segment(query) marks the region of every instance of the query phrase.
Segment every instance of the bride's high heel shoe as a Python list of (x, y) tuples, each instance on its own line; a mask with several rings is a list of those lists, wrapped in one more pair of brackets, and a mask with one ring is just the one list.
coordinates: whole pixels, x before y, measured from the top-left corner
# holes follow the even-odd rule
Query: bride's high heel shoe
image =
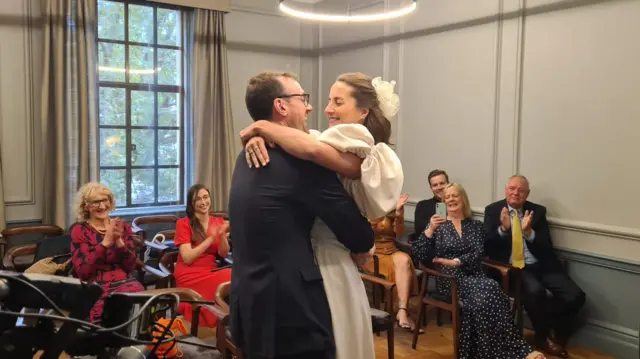
[[(409, 323), (403, 323), (401, 324), (399, 319), (396, 318), (396, 320), (398, 327), (399, 327), (406, 330), (410, 332), (414, 332), (414, 330)], [(407, 309), (405, 308), (399, 308), (398, 311), (403, 310), (407, 313), (407, 318), (410, 318), (410, 315)], [(418, 332), (420, 333), (418, 334), (424, 334), (425, 332), (424, 330), (420, 328)], [(417, 326), (417, 323), (414, 324)]]

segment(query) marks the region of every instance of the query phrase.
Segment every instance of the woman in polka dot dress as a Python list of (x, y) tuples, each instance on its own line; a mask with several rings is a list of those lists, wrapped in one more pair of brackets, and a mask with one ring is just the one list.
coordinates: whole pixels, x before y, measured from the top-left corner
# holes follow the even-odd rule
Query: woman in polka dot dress
[[(454, 276), (458, 282), (459, 296), (462, 306), (459, 358), (488, 359), (545, 359), (543, 354), (533, 350), (524, 340), (515, 325), (509, 307), (509, 298), (501, 289), (498, 283), (484, 274), (481, 267), (485, 235), (482, 222), (473, 219), (467, 195), (463, 187), (458, 184), (449, 184), (445, 190), (444, 201), (447, 207), (447, 219), (434, 214), (427, 227), (413, 245), (414, 254), (425, 263), (432, 262), (440, 265), (442, 273)], [(450, 281), (439, 279), (436, 284), (438, 292), (445, 295), (450, 295)]]

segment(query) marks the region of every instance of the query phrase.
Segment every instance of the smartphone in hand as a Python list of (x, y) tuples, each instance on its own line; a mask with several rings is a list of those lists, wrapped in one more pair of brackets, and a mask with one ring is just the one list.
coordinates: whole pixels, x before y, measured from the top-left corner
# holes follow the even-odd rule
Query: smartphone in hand
[(436, 210), (435, 214), (436, 214), (445, 219), (447, 218), (447, 215), (446, 204), (441, 202), (437, 202), (439, 203), (436, 203)]

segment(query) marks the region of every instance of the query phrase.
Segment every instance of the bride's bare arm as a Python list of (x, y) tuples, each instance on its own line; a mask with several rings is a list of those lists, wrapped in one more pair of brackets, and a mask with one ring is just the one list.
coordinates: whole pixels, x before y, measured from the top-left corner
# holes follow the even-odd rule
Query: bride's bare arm
[[(302, 131), (292, 128), (280, 125), (267, 121), (258, 121), (253, 124), (241, 132), (241, 137), (244, 143), (251, 138), (258, 136), (263, 137), (267, 142), (271, 142), (277, 144), (290, 154), (294, 156), (302, 159), (311, 161), (321, 166), (331, 169), (339, 174), (352, 179), (359, 179), (361, 175), (361, 166), (362, 160), (356, 155), (349, 153), (344, 153), (325, 143), (317, 140), (311, 135)], [(253, 152), (263, 152), (259, 149), (254, 148), (253, 144), (247, 144), (247, 149), (251, 148)]]

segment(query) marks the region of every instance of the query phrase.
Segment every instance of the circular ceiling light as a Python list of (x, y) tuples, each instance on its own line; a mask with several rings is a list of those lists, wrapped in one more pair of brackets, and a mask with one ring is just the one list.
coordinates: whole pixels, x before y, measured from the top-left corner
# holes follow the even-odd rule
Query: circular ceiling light
[(353, 14), (343, 15), (323, 13), (319, 13), (299, 10), (292, 8), (285, 4), (285, 0), (280, 0), (279, 7), (280, 11), (291, 16), (308, 20), (332, 22), (367, 22), (389, 20), (407, 15), (414, 11), (417, 7), (417, 0), (412, 0), (411, 4), (399, 9), (367, 14)]

